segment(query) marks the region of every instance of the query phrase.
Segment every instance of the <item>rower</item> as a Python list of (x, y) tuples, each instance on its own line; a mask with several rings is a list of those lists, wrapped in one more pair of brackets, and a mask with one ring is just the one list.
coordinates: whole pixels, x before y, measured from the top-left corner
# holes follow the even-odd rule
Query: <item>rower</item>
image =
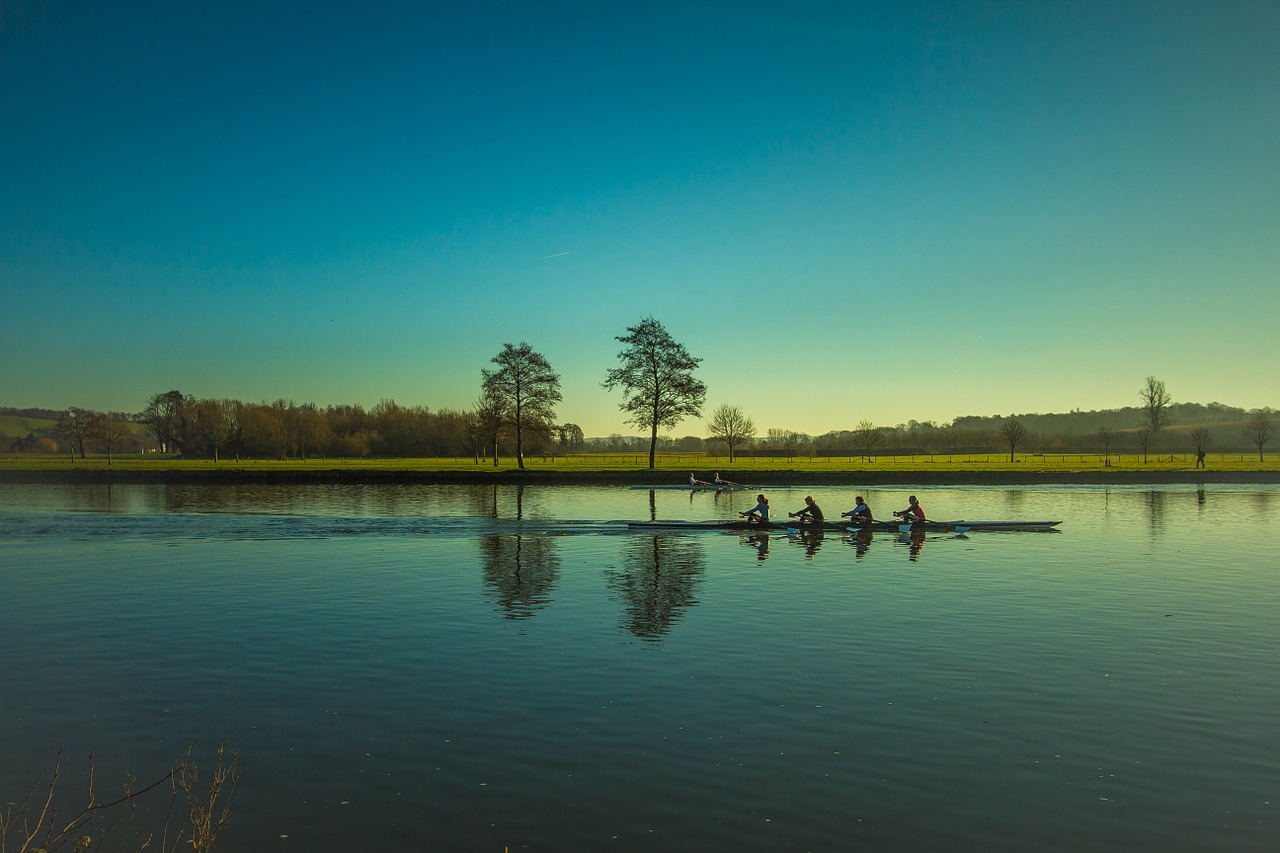
[(909, 506), (901, 511), (894, 511), (893, 515), (901, 518), (904, 522), (913, 523), (922, 522), (926, 521), (925, 513), (915, 495), (909, 495)]
[(789, 513), (789, 516), (798, 519), (799, 523), (814, 523), (821, 525), (824, 520), (823, 512), (811, 496), (806, 496), (805, 499), (806, 506), (800, 510), (796, 512)]
[(692, 472), (689, 475), (689, 482), (691, 486), (697, 487), (704, 486), (709, 486), (713, 484), (705, 481), (698, 480)]
[(864, 497), (860, 495), (856, 497), (856, 505), (854, 509), (846, 512), (841, 513), (842, 517), (847, 516), (852, 524), (859, 526), (870, 525), (874, 521), (871, 511), (865, 501)]
[(729, 487), (737, 486), (738, 484), (721, 478), (717, 471), (714, 475), (713, 482), (717, 485)]
[(769, 503), (767, 499), (762, 493), (757, 496), (757, 505), (749, 511), (739, 513), (739, 515), (747, 519), (749, 523), (767, 524), (769, 520)]

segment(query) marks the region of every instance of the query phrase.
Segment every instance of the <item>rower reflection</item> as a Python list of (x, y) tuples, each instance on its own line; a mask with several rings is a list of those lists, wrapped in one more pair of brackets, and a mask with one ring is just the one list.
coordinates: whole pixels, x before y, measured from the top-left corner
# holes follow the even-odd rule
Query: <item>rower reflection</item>
[(741, 537), (740, 542), (746, 546), (753, 546), (758, 550), (757, 559), (762, 561), (768, 558), (771, 539), (771, 536), (767, 533), (757, 533), (747, 536)]
[(899, 533), (898, 542), (908, 546), (908, 559), (913, 562), (917, 561), (925, 543), (926, 539), (926, 533), (922, 530)]
[(872, 531), (868, 529), (863, 529), (851, 534), (850, 540), (855, 550), (855, 558), (861, 560), (866, 554), (873, 537)]
[(807, 559), (812, 559), (820, 548), (825, 537), (824, 531), (820, 528), (793, 530), (788, 531), (789, 537), (791, 541), (805, 548)]

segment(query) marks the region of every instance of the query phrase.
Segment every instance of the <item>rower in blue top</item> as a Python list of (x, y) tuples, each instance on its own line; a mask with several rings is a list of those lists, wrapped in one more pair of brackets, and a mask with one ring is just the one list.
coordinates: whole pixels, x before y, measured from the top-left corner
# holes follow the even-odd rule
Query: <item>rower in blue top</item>
[(746, 519), (750, 523), (755, 523), (767, 525), (769, 521), (769, 503), (764, 494), (757, 495), (757, 505), (750, 510), (738, 514)]
[(856, 505), (854, 509), (846, 512), (841, 513), (842, 517), (848, 517), (852, 526), (860, 528), (869, 525), (874, 521), (872, 513), (863, 496), (859, 495), (856, 498)]

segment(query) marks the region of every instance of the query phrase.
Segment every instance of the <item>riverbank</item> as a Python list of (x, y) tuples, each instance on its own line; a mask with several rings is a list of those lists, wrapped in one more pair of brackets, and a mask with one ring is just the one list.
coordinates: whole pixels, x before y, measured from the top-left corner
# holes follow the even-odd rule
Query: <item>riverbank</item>
[[(107, 484), (302, 484), (581, 485), (674, 486), (686, 484), (688, 474), (664, 471), (478, 469), (473, 471), (310, 467), (292, 470), (273, 468), (217, 467), (211, 464), (200, 468), (128, 468), (90, 467), (47, 469), (0, 469), (0, 483)], [(759, 487), (821, 485), (838, 486), (963, 485), (1069, 485), (1280, 484), (1280, 470), (1142, 469), (1060, 470), (928, 470), (918, 467), (910, 470), (881, 471), (739, 470), (732, 470), (733, 481)]]

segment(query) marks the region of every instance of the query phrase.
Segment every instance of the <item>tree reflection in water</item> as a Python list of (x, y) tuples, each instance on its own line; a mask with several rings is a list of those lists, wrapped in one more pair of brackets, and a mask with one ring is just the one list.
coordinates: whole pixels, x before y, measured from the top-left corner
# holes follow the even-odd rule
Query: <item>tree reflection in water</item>
[(481, 536), (478, 541), (483, 563), (486, 590), (504, 612), (504, 617), (510, 619), (529, 618), (552, 601), (552, 593), (558, 580), (560, 559), (554, 538), (516, 534)]
[(672, 623), (697, 602), (695, 591), (705, 571), (705, 559), (701, 543), (692, 536), (655, 536), (651, 537), (636, 537), (623, 556), (624, 569), (607, 572), (607, 583), (624, 604), (624, 626), (635, 636), (649, 640), (658, 639), (669, 631)]

